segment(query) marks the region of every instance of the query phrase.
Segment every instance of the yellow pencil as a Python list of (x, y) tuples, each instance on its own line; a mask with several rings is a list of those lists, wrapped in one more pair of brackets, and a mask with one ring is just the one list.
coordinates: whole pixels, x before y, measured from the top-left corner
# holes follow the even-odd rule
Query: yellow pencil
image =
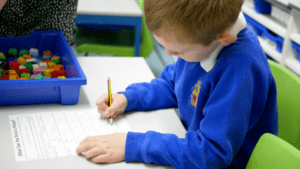
[[(108, 106), (111, 106), (112, 102), (111, 89), (111, 82), (110, 77), (106, 78), (108, 79), (108, 97), (109, 99)], [(110, 118), (110, 122), (112, 125), (113, 121), (113, 116), (111, 116)]]

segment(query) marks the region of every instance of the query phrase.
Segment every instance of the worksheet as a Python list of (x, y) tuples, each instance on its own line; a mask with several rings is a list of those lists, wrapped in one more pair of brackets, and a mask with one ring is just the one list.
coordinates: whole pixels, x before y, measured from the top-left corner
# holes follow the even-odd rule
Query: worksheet
[(81, 141), (88, 136), (93, 136), (104, 135), (114, 133), (126, 133), (132, 130), (122, 115), (118, 115), (114, 120), (112, 125), (110, 124), (110, 120), (101, 116), (96, 109), (92, 109), (88, 110), (64, 111), (56, 112), (10, 115), (9, 120), (12, 134), (12, 138), (14, 147), (13, 148), (15, 153), (16, 161), (23, 161), (44, 159), (76, 155), (76, 149)]

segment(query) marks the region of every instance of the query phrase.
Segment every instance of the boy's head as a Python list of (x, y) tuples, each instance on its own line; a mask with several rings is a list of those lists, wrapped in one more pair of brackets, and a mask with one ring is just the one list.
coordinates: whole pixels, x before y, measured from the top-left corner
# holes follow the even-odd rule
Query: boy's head
[[(198, 51), (190, 51), (200, 47), (209, 50), (205, 53), (213, 52), (207, 48), (214, 48), (214, 42), (225, 37), (229, 38), (229, 42), (233, 41), (229, 33), (229, 31), (235, 23), (239, 15), (244, 0), (145, 0), (144, 2), (145, 22), (149, 30), (159, 42), (166, 47), (167, 54), (174, 55), (180, 55), (181, 50), (185, 50), (195, 54)], [(177, 46), (183, 46), (173, 51)], [(191, 59), (186, 61), (199, 61)], [(181, 44), (188, 44), (186, 47)], [(168, 51), (168, 47), (170, 47), (169, 54)], [(192, 50), (188, 50), (189, 46)], [(204, 54), (200, 52), (199, 54)]]

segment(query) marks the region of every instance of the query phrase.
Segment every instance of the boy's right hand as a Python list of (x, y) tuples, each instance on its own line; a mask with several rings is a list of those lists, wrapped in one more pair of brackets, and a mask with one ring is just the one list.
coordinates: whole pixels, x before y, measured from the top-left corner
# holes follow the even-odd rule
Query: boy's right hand
[(123, 113), (125, 110), (127, 106), (127, 100), (125, 96), (126, 95), (120, 94), (112, 94), (112, 102), (111, 106), (108, 106), (109, 99), (107, 94), (108, 93), (104, 94), (96, 101), (96, 105), (98, 106), (98, 112), (103, 116), (108, 118), (111, 116), (115, 117), (119, 114)]

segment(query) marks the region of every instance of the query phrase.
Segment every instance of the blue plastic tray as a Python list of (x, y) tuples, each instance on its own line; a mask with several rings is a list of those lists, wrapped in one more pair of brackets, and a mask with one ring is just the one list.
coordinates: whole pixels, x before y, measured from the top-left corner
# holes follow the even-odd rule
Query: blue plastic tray
[(270, 32), (267, 28), (263, 33), (263, 35), (262, 33), (263, 38), (267, 38), (268, 39), (274, 43), (276, 44), (276, 52), (277, 50), (280, 54), (282, 52), (283, 40), (283, 38), (275, 34), (271, 33), (271, 30)]
[(248, 15), (244, 14), (245, 18), (247, 22), (247, 27), (254, 31), (258, 36), (262, 36), (263, 32), (265, 32), (267, 28), (266, 28), (262, 25), (254, 20), (250, 17)]
[(264, 0), (254, 0), (254, 8), (257, 13), (264, 14), (271, 14), (271, 4), (268, 2)]
[(11, 48), (15, 48), (19, 51), (23, 49), (38, 48), (41, 56), (44, 50), (51, 50), (53, 54), (61, 57), (61, 63), (67, 72), (67, 79), (62, 79), (52, 78), (48, 79), (11, 80), (0, 80), (0, 106), (17, 105), (39, 104), (54, 103), (60, 103), (64, 105), (77, 104), (79, 99), (81, 85), (86, 85), (86, 77), (68, 43), (61, 31), (34, 31), (27, 37), (0, 37), (0, 52), (3, 52), (7, 57), (8, 50)]
[(292, 42), (292, 48), (296, 50), (297, 56), (296, 56), (298, 61), (300, 61), (300, 45), (296, 44), (298, 43)]

